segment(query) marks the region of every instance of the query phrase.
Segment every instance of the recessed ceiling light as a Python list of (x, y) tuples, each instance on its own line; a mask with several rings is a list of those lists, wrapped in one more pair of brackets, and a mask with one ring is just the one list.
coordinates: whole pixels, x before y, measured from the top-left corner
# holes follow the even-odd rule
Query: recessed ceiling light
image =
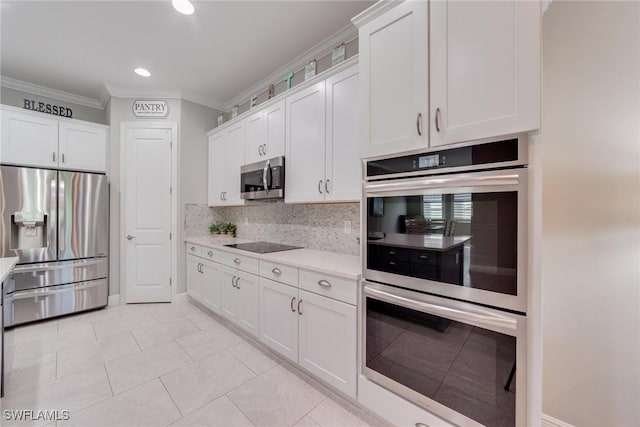
[(195, 9), (192, 3), (188, 0), (172, 0), (172, 6), (179, 12), (186, 15), (190, 15), (194, 13)]
[(137, 68), (133, 71), (137, 74), (144, 77), (150, 77), (151, 75), (151, 74), (147, 69), (143, 68)]

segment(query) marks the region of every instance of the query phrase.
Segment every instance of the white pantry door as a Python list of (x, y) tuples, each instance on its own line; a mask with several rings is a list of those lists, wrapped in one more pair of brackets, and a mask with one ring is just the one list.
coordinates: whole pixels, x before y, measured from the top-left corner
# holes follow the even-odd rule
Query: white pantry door
[(167, 128), (135, 128), (126, 130), (125, 181), (123, 185), (125, 193), (125, 225), (123, 229), (125, 252), (125, 298), (127, 303), (154, 302), (171, 302), (171, 255), (170, 234), (171, 230), (172, 130)]

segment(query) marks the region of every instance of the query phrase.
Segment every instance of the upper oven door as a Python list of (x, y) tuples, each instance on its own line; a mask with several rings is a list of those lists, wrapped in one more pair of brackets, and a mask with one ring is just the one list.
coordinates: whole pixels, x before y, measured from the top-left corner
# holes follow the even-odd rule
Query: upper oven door
[(526, 312), (527, 218), (527, 168), (513, 169), (369, 182), (363, 185), (367, 208), (362, 210), (366, 233), (363, 258), (364, 278), (376, 281), (521, 312)]

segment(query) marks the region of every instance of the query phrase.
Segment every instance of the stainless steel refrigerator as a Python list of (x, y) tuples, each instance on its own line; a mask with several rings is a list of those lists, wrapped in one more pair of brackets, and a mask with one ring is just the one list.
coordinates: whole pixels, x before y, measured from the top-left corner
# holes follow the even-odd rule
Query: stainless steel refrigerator
[(0, 165), (0, 257), (19, 256), (19, 261), (11, 276), (4, 282), (4, 327), (106, 306), (108, 297), (108, 224), (109, 208), (107, 175)]

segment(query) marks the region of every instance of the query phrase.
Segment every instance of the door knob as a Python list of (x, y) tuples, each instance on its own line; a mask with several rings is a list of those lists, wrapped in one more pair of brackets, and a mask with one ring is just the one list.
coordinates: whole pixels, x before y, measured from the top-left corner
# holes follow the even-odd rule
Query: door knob
[(135, 236), (131, 235), (127, 235), (127, 240), (131, 240), (135, 238)]

